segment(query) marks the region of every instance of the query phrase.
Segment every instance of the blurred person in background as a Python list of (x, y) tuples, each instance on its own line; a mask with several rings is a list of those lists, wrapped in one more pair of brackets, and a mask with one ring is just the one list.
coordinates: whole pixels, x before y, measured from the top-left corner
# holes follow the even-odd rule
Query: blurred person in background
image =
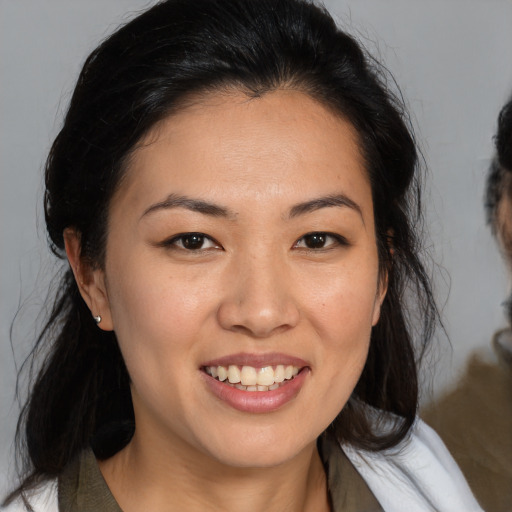
[[(454, 389), (424, 411), (423, 416), (439, 433), (458, 462), (481, 505), (490, 512), (512, 511), (512, 294), (505, 303), (508, 327), (497, 331), (492, 338), (492, 349), (473, 354), (468, 363), (465, 373)], [(490, 167), (487, 183), (485, 207), (488, 221), (508, 268), (512, 273), (512, 96), (500, 112), (496, 138), (496, 154)]]

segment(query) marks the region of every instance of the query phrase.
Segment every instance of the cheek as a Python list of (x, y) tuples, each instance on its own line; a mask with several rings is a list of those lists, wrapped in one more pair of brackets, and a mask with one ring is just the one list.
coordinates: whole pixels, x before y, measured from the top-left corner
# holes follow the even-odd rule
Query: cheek
[(363, 369), (367, 357), (372, 327), (379, 308), (377, 297), (377, 271), (370, 265), (367, 272), (361, 272), (359, 267), (350, 272), (337, 273), (330, 276), (329, 285), (318, 286), (309, 304), (311, 309), (310, 317), (322, 348), (319, 352), (318, 366), (329, 381), (323, 399), (337, 414), (346, 402), (357, 382)]
[[(163, 411), (175, 411), (178, 418), (182, 417), (188, 409), (188, 403), (193, 401), (193, 394), (186, 383), (192, 380), (197, 372), (198, 351), (201, 347), (201, 328), (208, 324), (211, 308), (203, 287), (190, 281), (185, 283), (177, 277), (161, 275), (148, 269), (142, 273), (123, 273), (117, 275), (130, 275), (129, 279), (112, 279), (109, 284), (112, 314), (116, 334), (131, 381), (133, 403), (139, 428), (149, 417), (158, 424), (173, 422)], [(180, 421), (174, 428), (178, 429)]]
[(361, 262), (361, 265), (352, 265), (348, 268), (341, 269), (335, 269), (331, 272), (323, 275), (311, 273), (304, 289), (309, 291), (309, 298), (307, 306), (310, 310), (310, 316), (316, 324), (317, 329), (328, 334), (327, 338), (342, 340), (359, 339), (358, 332), (369, 332), (379, 315), (378, 284), (377, 265), (365, 265)]
[(110, 274), (108, 284), (110, 305), (116, 334), (126, 363), (132, 374), (139, 371), (168, 374), (170, 367), (182, 367), (188, 361), (190, 365), (194, 359), (189, 357), (194, 351), (201, 327), (208, 323), (213, 309), (211, 286), (202, 278), (191, 276), (184, 281), (177, 272), (161, 271), (158, 266), (146, 261), (142, 264), (135, 260), (122, 262)]
[(375, 295), (363, 295), (346, 291), (331, 296), (324, 307), (317, 327), (324, 344), (324, 359), (322, 363), (322, 367), (330, 367), (334, 375), (342, 380), (352, 381), (358, 379), (366, 361), (373, 322)]

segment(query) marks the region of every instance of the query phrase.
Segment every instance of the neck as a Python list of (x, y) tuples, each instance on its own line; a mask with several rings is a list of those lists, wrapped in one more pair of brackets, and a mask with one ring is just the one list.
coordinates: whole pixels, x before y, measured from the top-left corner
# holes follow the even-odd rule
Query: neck
[(135, 435), (130, 444), (112, 458), (100, 463), (100, 468), (109, 487), (123, 511), (153, 510), (161, 512), (170, 512), (185, 510), (192, 512), (205, 510), (231, 512), (242, 510), (246, 512), (323, 512), (329, 510), (325, 472), (315, 442), (307, 446), (292, 459), (274, 467), (258, 468), (235, 468), (210, 459), (203, 454), (196, 452), (196, 457), (175, 451), (153, 450), (148, 447)]

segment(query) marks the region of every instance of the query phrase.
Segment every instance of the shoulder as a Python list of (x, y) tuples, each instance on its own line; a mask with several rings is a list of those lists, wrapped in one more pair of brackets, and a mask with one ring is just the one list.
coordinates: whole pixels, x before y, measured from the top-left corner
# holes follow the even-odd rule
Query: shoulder
[[(42, 484), (35, 489), (27, 493), (26, 497), (27, 501), (34, 512), (58, 512), (58, 503), (57, 480), (52, 480)], [(28, 509), (22, 499), (18, 498), (6, 507), (1, 509), (2, 512), (27, 512)]]
[(441, 512), (450, 512), (457, 510), (468, 512), (478, 512), (482, 510), (476, 501), (460, 470), (438, 435), (422, 421), (418, 418), (408, 437), (395, 448), (379, 452), (370, 452), (343, 445), (343, 450), (361, 475), (385, 510), (416, 512), (435, 510)]

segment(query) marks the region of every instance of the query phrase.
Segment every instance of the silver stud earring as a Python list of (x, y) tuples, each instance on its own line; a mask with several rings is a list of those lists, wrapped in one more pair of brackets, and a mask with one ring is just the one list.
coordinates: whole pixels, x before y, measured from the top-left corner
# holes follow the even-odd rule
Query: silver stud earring
[(96, 324), (98, 324), (102, 321), (102, 317), (98, 315), (99, 316), (94, 316), (93, 314), (93, 319), (95, 320)]

